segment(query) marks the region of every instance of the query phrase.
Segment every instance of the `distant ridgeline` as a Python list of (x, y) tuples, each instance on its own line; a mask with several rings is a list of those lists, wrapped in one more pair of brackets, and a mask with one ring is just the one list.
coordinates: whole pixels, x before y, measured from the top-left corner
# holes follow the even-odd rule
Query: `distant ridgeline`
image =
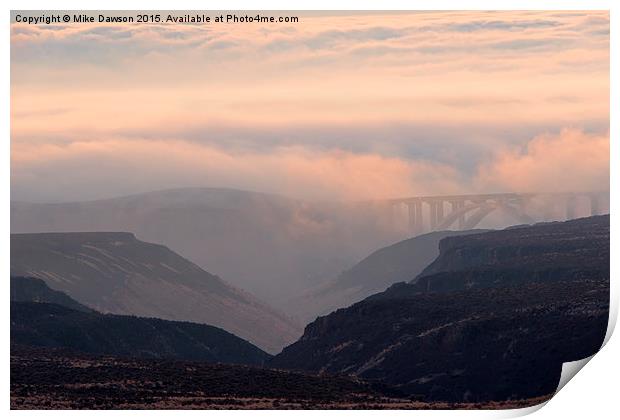
[(565, 222), (547, 223), (444, 239), (440, 243), (440, 256), (411, 282), (397, 284), (350, 307), (338, 310), (309, 324), (300, 340), (286, 348), (268, 363), (273, 367), (308, 371), (351, 374), (389, 384), (411, 397), (423, 400), (460, 401), (490, 401), (536, 397), (554, 392), (559, 380), (562, 363), (587, 357), (596, 352), (602, 344), (607, 328), (609, 301), (609, 216), (597, 216)]

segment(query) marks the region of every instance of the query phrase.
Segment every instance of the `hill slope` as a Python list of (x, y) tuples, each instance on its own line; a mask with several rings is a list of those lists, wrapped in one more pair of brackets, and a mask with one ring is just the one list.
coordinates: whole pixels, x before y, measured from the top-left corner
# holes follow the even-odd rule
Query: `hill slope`
[(433, 400), (454, 401), (484, 401), (534, 397), (552, 393), (558, 383), (562, 363), (592, 355), (601, 345), (606, 332), (609, 303), (609, 216), (601, 216), (561, 223), (539, 225), (463, 237), (448, 238), (441, 242), (441, 256), (413, 284), (401, 283), (348, 308), (339, 310), (308, 325), (301, 339), (271, 360), (271, 366), (312, 371), (356, 374), (363, 378), (381, 380), (412, 396)]
[(369, 296), (382, 291), (394, 283), (409, 281), (415, 277), (439, 255), (439, 242), (446, 237), (455, 236), (461, 236), (484, 232), (484, 230), (472, 230), (470, 231), (448, 231), (432, 232), (414, 237), (377, 250), (331, 281), (324, 284), (296, 301), (296, 305), (303, 306), (306, 313), (305, 319), (313, 319), (318, 315), (324, 315), (336, 309), (348, 306)]
[(276, 352), (299, 336), (298, 327), (286, 318), (254, 298), (250, 294), (234, 288), (220, 279), (163, 246), (140, 241), (131, 233), (63, 233), (11, 235), (11, 276), (30, 276), (43, 279), (51, 288), (65, 292), (80, 302), (100, 312), (135, 315), (173, 320), (198, 322), (220, 327), (253, 343), (270, 352)]
[(10, 300), (18, 302), (52, 303), (72, 309), (84, 312), (93, 312), (93, 310), (79, 303), (66, 294), (49, 288), (44, 281), (36, 278), (28, 277), (10, 277)]
[(265, 352), (245, 341), (219, 328), (201, 324), (117, 315), (105, 315), (93, 312), (88, 313), (49, 303), (11, 302), (11, 344), (44, 347), (61, 347), (87, 353), (148, 358), (162, 358), (256, 365), (261, 365), (268, 356)]
[(403, 238), (401, 234), (387, 231), (384, 226), (376, 226), (376, 214), (369, 215), (355, 206), (343, 203), (324, 203), (308, 202), (270, 194), (215, 188), (189, 188), (154, 192), (94, 201), (44, 204), (11, 202), (11, 233), (118, 231), (134, 232), (141, 240), (165, 245), (207, 270), (217, 274), (279, 309), (282, 303), (351, 266), (372, 251)]

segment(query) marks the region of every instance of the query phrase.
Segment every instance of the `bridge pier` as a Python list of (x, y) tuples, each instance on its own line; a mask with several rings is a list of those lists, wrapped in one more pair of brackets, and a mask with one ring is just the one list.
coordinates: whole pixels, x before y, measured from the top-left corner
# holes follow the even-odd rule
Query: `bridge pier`
[[(451, 202), (450, 200), (451, 208), (451, 212), (456, 212), (460, 210), (465, 206), (465, 202), (462, 200), (452, 200)], [(460, 214), (457, 220), (459, 230), (462, 230), (465, 224), (465, 214)]]
[(408, 224), (409, 232), (413, 234), (415, 234), (418, 215), (416, 209), (415, 204), (411, 202), (409, 202), (408, 204), (407, 202), (408, 218)]
[(437, 203), (437, 214), (436, 221), (437, 225), (440, 225), (444, 220), (444, 202), (443, 200), (439, 200)]
[(414, 230), (415, 228), (414, 233), (421, 233), (423, 229), (423, 219), (422, 206), (422, 202), (418, 200), (414, 204), (416, 217), (415, 221)]
[(421, 233), (423, 229), (423, 222), (422, 205), (421, 201), (418, 200), (414, 201), (410, 201), (406, 203), (408, 215), (408, 226), (410, 234), (415, 235)]
[(433, 200), (429, 202), (430, 218), (430, 225), (431, 231), (435, 230), (435, 229), (437, 225), (437, 202)]
[[(532, 223), (537, 220), (550, 220), (573, 219), (577, 217), (589, 200), (591, 216), (609, 212), (609, 192), (592, 192), (550, 193), (508, 193), (441, 196), (424, 196), (390, 200), (380, 205), (377, 209), (387, 213), (381, 219), (383, 223), (387, 223), (401, 230), (405, 229), (412, 235), (443, 229), (470, 229), (475, 227), (492, 212), (501, 211), (519, 223)], [(429, 222), (425, 222), (428, 207)]]

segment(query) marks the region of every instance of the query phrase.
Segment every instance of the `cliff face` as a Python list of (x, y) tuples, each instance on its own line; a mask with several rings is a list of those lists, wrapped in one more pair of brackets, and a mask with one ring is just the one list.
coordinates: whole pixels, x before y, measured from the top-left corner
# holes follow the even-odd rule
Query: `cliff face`
[(609, 278), (609, 216), (597, 216), (567, 222), (543, 223), (532, 226), (524, 226), (465, 236), (450, 236), (441, 241), (439, 245), (439, 256), (416, 277), (409, 282), (413, 287), (403, 287), (397, 284), (373, 298), (390, 297), (392, 292), (410, 294), (425, 292), (443, 292), (486, 287), (510, 287), (532, 282), (562, 281), (568, 279)]
[(312, 371), (347, 373), (385, 382), (416, 398), (449, 401), (483, 401), (535, 397), (553, 392), (558, 383), (562, 363), (586, 357), (597, 351), (603, 341), (607, 325), (609, 298), (609, 217), (602, 216), (561, 223), (537, 225), (442, 240), (440, 256), (411, 284), (400, 283), (351, 307), (339, 310), (308, 325), (301, 339), (270, 361), (272, 366)]
[(121, 232), (89, 232), (81, 233), (11, 234), (11, 275), (36, 277), (45, 281), (52, 289), (64, 292), (82, 304), (100, 312), (160, 318), (170, 320), (189, 321), (217, 326), (247, 340), (269, 352), (277, 352), (285, 345), (299, 337), (300, 329), (285, 317), (245, 292), (233, 287), (218, 277), (204, 270), (166, 247), (138, 240), (133, 234)]
[(586, 271), (590, 269), (602, 270), (609, 275), (609, 216), (596, 216), (565, 222), (542, 223), (531, 226), (523, 226), (465, 236), (450, 236), (440, 242), (439, 257), (421, 272), (417, 279), (423, 278), (433, 274), (445, 272), (475, 270), (504, 270), (508, 269), (537, 271), (538, 272), (560, 268), (564, 270)]

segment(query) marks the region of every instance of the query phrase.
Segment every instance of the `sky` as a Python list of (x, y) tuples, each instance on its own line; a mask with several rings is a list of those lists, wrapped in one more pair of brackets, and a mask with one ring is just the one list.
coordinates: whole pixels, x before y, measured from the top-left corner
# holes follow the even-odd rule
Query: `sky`
[(466, 12), (298, 13), (299, 24), (99, 24), (11, 25), (11, 195), (14, 200), (43, 202), (97, 199), (161, 189), (188, 187), (226, 187), (275, 193), (309, 199), (362, 199), (488, 192), (544, 192), (605, 190), (609, 188), (609, 17), (607, 12)]

